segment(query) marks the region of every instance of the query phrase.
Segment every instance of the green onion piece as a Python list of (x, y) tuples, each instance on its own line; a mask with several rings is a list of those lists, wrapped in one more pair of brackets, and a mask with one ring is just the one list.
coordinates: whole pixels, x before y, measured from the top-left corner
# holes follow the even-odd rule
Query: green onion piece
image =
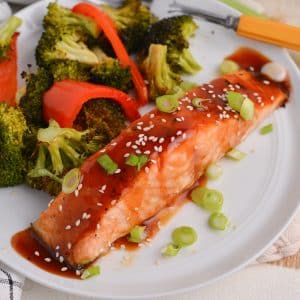
[(219, 212), (213, 212), (209, 218), (209, 224), (211, 228), (218, 230), (224, 230), (227, 228), (228, 224), (228, 219), (223, 213)]
[(237, 149), (234, 148), (232, 149), (228, 152), (227, 152), (225, 156), (228, 158), (239, 161), (245, 158), (246, 157), (246, 153), (242, 152)]
[(216, 190), (207, 188), (205, 187), (198, 187), (193, 190), (191, 194), (192, 201), (199, 206), (209, 211), (214, 212), (219, 211), (222, 209), (223, 203), (223, 197), (222, 193)]
[(81, 278), (82, 279), (84, 280), (92, 277), (100, 275), (101, 271), (99, 266), (91, 266), (82, 273)]
[(244, 96), (241, 94), (237, 92), (229, 91), (226, 96), (228, 101), (229, 106), (233, 109), (238, 112), (240, 112), (242, 105), (244, 101)]
[(127, 159), (125, 163), (128, 165), (132, 166), (137, 167), (138, 171), (147, 163), (149, 159), (148, 156), (143, 154), (143, 155), (138, 156), (134, 154), (131, 154)]
[(203, 104), (204, 101), (208, 101), (206, 99), (198, 98), (193, 98), (192, 101), (192, 105), (196, 108), (202, 109), (206, 109), (206, 108)]
[(179, 105), (179, 102), (178, 97), (175, 93), (175, 95), (164, 95), (156, 98), (156, 105), (159, 111), (160, 110), (161, 112), (170, 113), (175, 112), (177, 109)]
[(75, 191), (80, 183), (81, 175), (81, 173), (79, 169), (77, 168), (73, 168), (75, 169), (72, 169), (68, 172), (67, 172), (63, 178), (62, 183), (62, 191), (67, 194), (69, 194)]
[(136, 226), (130, 231), (130, 235), (128, 239), (131, 242), (135, 243), (139, 243), (143, 241), (146, 237), (145, 228), (145, 226)]
[(220, 66), (220, 73), (223, 75), (236, 72), (237, 71), (240, 69), (240, 66), (235, 62), (231, 60), (227, 60), (225, 59)]
[(161, 250), (161, 254), (164, 256), (175, 256), (180, 252), (181, 248), (181, 247), (172, 243), (169, 243), (166, 247)]
[(273, 130), (273, 124), (271, 123), (265, 126), (260, 129), (260, 134), (264, 135), (272, 132)]
[(180, 247), (186, 247), (191, 245), (195, 243), (197, 239), (197, 234), (195, 230), (191, 227), (187, 226), (183, 226), (175, 229), (172, 234), (172, 239), (174, 244)]
[(208, 179), (213, 179), (211, 180), (218, 179), (222, 174), (222, 170), (221, 166), (215, 163), (213, 163), (209, 165), (206, 170), (205, 175), (206, 175)]
[(118, 165), (112, 160), (108, 154), (105, 154), (97, 158), (97, 161), (102, 168), (110, 175), (116, 173), (114, 172), (118, 169)]
[(254, 115), (254, 105), (253, 101), (248, 98), (245, 98), (240, 109), (240, 114), (243, 119), (247, 121), (252, 120), (252, 119)]

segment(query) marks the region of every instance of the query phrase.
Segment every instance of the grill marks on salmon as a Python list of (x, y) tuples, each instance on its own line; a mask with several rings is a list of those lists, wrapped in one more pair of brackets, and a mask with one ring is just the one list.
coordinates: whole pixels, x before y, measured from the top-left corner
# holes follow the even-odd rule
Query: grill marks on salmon
[[(189, 189), (202, 174), (207, 166), (223, 157), (230, 149), (236, 146), (267, 116), (286, 101), (288, 96), (283, 85), (274, 84), (263, 80), (259, 75), (244, 70), (217, 79), (188, 92), (180, 101), (179, 111), (171, 114), (163, 113), (155, 109), (132, 124), (107, 146), (86, 160), (81, 167), (82, 177), (82, 188), (76, 192), (68, 195), (61, 193), (33, 224), (32, 228), (37, 238), (55, 255), (63, 256), (67, 264), (75, 268), (79, 268), (92, 262), (105, 253), (117, 239), (129, 233), (133, 227), (152, 217), (169, 205), (183, 192)], [(246, 95), (255, 102), (255, 117), (250, 121), (245, 121), (227, 105), (226, 94), (230, 89)], [(106, 152), (118, 165), (118, 173), (108, 176), (95, 160)], [(131, 154), (148, 154), (149, 162), (139, 171), (134, 167), (125, 164), (126, 158)], [(204, 109), (194, 109), (190, 100), (196, 97), (206, 99)]]

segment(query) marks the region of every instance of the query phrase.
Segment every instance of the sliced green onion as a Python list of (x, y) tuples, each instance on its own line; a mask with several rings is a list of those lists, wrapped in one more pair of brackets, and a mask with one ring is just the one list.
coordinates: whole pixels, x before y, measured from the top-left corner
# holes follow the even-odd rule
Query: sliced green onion
[(191, 245), (195, 243), (197, 239), (197, 234), (195, 230), (191, 227), (187, 226), (183, 226), (175, 229), (172, 234), (172, 239), (174, 244), (180, 247), (186, 247)]
[(114, 172), (118, 169), (118, 165), (112, 160), (108, 154), (105, 154), (97, 158), (97, 161), (102, 168), (110, 175), (116, 173)]
[(209, 224), (213, 229), (220, 230), (224, 230), (227, 228), (228, 224), (228, 219), (223, 213), (219, 212), (216, 212), (212, 213), (209, 219)]
[(175, 93), (175, 95), (164, 95), (156, 98), (156, 105), (158, 109), (159, 110), (166, 113), (171, 113), (176, 111), (179, 105), (179, 102), (178, 97)]
[(128, 239), (131, 242), (135, 243), (139, 243), (146, 239), (146, 235), (145, 230), (145, 226), (136, 226), (130, 231), (130, 235)]
[(271, 123), (265, 126), (260, 129), (260, 134), (264, 135), (272, 132), (273, 130), (273, 124)]
[(166, 247), (161, 250), (161, 254), (164, 256), (175, 256), (180, 252), (181, 248), (181, 247), (172, 243), (171, 243), (166, 246)]
[(235, 62), (234, 61), (225, 59), (220, 66), (220, 73), (223, 75), (235, 72), (239, 70), (240, 68), (240, 66)]
[(243, 119), (247, 121), (252, 120), (252, 119), (254, 115), (254, 105), (253, 101), (248, 98), (245, 98), (243, 102), (240, 110), (240, 114)]
[(209, 165), (206, 170), (205, 175), (206, 175), (208, 179), (218, 179), (222, 174), (222, 170), (221, 166), (215, 163), (213, 163)]
[(239, 161), (245, 158), (246, 157), (246, 153), (242, 152), (237, 149), (234, 148), (232, 149), (228, 152), (227, 152), (225, 156), (228, 158)]
[(67, 172), (63, 178), (62, 183), (62, 191), (67, 194), (69, 194), (75, 191), (80, 183), (81, 177), (81, 173), (79, 169), (77, 168), (73, 168), (75, 169), (72, 169), (68, 172)]
[(84, 280), (92, 277), (100, 275), (101, 271), (99, 266), (91, 266), (82, 273), (81, 278), (82, 279)]
[(205, 187), (198, 187), (193, 190), (191, 194), (192, 201), (199, 206), (203, 208), (212, 212), (220, 211), (222, 209), (223, 203), (223, 197), (222, 193), (216, 190), (207, 188)]
[(226, 96), (228, 101), (229, 106), (233, 109), (238, 112), (240, 112), (245, 97), (241, 94), (237, 92), (229, 91)]
[(204, 101), (208, 101), (206, 99), (198, 98), (193, 98), (192, 101), (192, 105), (196, 108), (202, 109), (206, 109), (206, 108), (203, 104)]
[(144, 155), (139, 155), (131, 154), (127, 159), (125, 163), (128, 165), (132, 166), (137, 167), (138, 171), (148, 162), (149, 158), (148, 156), (143, 154)]

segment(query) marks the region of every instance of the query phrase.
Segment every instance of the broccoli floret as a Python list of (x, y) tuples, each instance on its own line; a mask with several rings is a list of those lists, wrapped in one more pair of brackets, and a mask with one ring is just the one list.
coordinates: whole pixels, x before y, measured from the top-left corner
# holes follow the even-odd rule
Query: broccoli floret
[(21, 98), (20, 102), (20, 106), (26, 118), (28, 126), (39, 127), (44, 127), (45, 123), (43, 119), (42, 108), (42, 98), (44, 93), (52, 86), (53, 82), (53, 78), (50, 72), (43, 68), (39, 68), (36, 73), (26, 74), (26, 81), (27, 84), (26, 89), (26, 94)]
[(55, 2), (48, 5), (48, 12), (43, 21), (44, 28), (46, 29), (50, 27), (60, 28), (63, 27), (70, 27), (74, 28), (78, 31), (83, 32), (93, 37), (93, 38), (97, 38), (99, 34), (99, 30), (96, 23), (91, 19), (82, 15), (76, 14), (69, 9), (61, 6)]
[(152, 44), (149, 49), (148, 55), (141, 64), (141, 68), (148, 82), (149, 86), (149, 96), (152, 101), (158, 96), (174, 93), (176, 86), (181, 82), (180, 76), (172, 71), (167, 61), (167, 45)]
[[(105, 4), (100, 7), (112, 18), (116, 25), (119, 35), (123, 42), (126, 48), (129, 53), (133, 53), (139, 50), (144, 46), (145, 42), (145, 38), (148, 32), (150, 25), (157, 21), (157, 19), (151, 12), (148, 7), (142, 4), (140, 0), (125, 0), (120, 7), (115, 8)], [(111, 54), (110, 52), (107, 53)]]
[(41, 67), (49, 67), (53, 61), (62, 60), (71, 60), (75, 61), (89, 65), (95, 65), (99, 63), (97, 57), (87, 46), (84, 42), (84, 40), (80, 34), (78, 34), (74, 28), (66, 29), (56, 29), (51, 27), (44, 31), (36, 49), (36, 58), (37, 64)]
[(21, 24), (22, 22), (20, 18), (13, 16), (8, 19), (8, 20), (6, 24), (0, 29), (0, 60), (8, 58), (7, 57), (8, 51), (9, 51), (12, 38), (17, 29)]
[(27, 127), (26, 122), (21, 110), (19, 108), (11, 107), (4, 103), (0, 103), (0, 187), (14, 186), (23, 182), (26, 168), (26, 161), (23, 157), (22, 152), (24, 147), (23, 140)]
[(57, 195), (61, 190), (61, 184), (63, 176), (72, 168), (80, 166), (84, 159), (91, 154), (91, 149), (86, 139), (88, 131), (78, 131), (72, 128), (61, 128), (55, 120), (50, 120), (48, 127), (39, 129), (37, 133), (37, 149), (33, 155), (29, 163), (29, 169), (26, 181), (32, 188), (43, 190), (52, 195)]
[(182, 15), (163, 19), (152, 25), (147, 38), (147, 43), (148, 47), (152, 44), (160, 44), (168, 46), (167, 60), (170, 65), (171, 69), (175, 72), (180, 73), (187, 73), (192, 74), (200, 70), (201, 68), (192, 55), (188, 49), (189, 45), (189, 37), (193, 35), (198, 27), (193, 20), (191, 16)]

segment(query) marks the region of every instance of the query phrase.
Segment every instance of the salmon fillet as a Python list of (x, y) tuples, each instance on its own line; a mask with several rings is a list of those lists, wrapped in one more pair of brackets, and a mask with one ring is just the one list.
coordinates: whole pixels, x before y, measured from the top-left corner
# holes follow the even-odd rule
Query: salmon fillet
[[(184, 191), (188, 190), (203, 173), (207, 165), (223, 157), (229, 150), (237, 145), (268, 115), (287, 100), (288, 92), (282, 85), (263, 80), (260, 75), (245, 71), (241, 71), (227, 75), (187, 92), (180, 100), (179, 111), (169, 114), (163, 113), (155, 109), (133, 123), (114, 140), (103, 149), (86, 160), (81, 167), (82, 183), (74, 193), (68, 195), (61, 193), (33, 224), (32, 229), (39, 240), (52, 252), (54, 257), (62, 256), (67, 264), (75, 268), (79, 268), (88, 264), (107, 252), (113, 243), (119, 238), (129, 233), (133, 227), (152, 217), (169, 205)], [(255, 115), (251, 121), (245, 121), (227, 105), (226, 92), (230, 90), (234, 90), (248, 96), (255, 104)], [(115, 174), (109, 176), (95, 160), (106, 152), (118, 165), (118, 169)], [(132, 153), (137, 155), (144, 153), (149, 156), (149, 160), (139, 172), (136, 167), (125, 165), (125, 159)], [(206, 99), (203, 109), (194, 109), (190, 100), (196, 97)]]

